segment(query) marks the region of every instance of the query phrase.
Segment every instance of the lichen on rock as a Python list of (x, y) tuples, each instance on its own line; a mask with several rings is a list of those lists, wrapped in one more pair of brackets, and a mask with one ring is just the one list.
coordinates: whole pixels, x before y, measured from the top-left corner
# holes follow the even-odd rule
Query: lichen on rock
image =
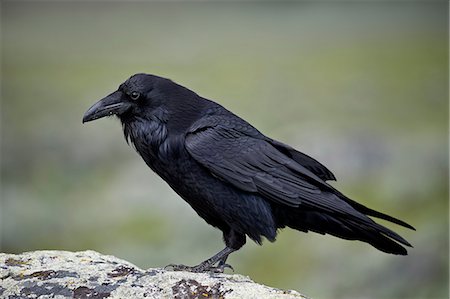
[(16, 255), (0, 253), (0, 298), (92, 298), (96, 299), (107, 298), (174, 298), (178, 299), (191, 298), (227, 298), (285, 298), (307, 298), (295, 291), (285, 291), (268, 287), (254, 282), (247, 277), (237, 274), (195, 273), (170, 271), (158, 268), (143, 270), (130, 263), (112, 256), (103, 255), (93, 251), (74, 252), (60, 251), (34, 251)]

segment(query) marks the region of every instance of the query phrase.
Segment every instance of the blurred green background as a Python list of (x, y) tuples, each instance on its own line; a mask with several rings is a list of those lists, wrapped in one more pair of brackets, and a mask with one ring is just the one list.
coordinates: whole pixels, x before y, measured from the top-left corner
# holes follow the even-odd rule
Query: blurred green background
[(292, 145), (320, 160), (334, 172), (339, 181), (331, 183), (349, 196), (371, 207), (401, 218), (417, 228), (416, 233), (387, 223), (415, 246), (406, 257), (386, 255), (363, 243), (340, 240), (332, 237), (301, 233), (287, 229), (281, 232), (276, 243), (265, 242), (262, 248), (250, 242), (229, 260), (237, 272), (274, 287), (294, 289), (314, 298), (448, 298), (448, 42), (447, 3), (368, 2), (364, 3), (169, 3), (9, 2), (3, 1), (2, 13), (1, 198), (1, 251), (15, 253), (40, 249), (84, 250), (91, 249), (128, 260), (143, 268), (163, 266), (170, 263), (196, 264), (222, 248), (221, 233), (206, 224), (159, 178), (149, 170), (141, 159), (124, 141), (118, 119), (105, 119), (82, 126), (81, 119), (86, 109), (134, 73), (145, 72), (168, 77), (208, 98), (215, 100), (249, 121), (267, 135)]

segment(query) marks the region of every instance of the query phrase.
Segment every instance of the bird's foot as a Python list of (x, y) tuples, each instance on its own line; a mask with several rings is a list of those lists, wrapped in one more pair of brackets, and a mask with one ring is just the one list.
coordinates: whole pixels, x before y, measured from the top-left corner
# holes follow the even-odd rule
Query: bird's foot
[(213, 273), (223, 273), (226, 268), (227, 268), (231, 269), (234, 273), (234, 271), (233, 267), (228, 264), (224, 263), (219, 263), (216, 267), (214, 264), (206, 263), (208, 262), (204, 262), (196, 266), (188, 266), (184, 265), (170, 264), (163, 268), (166, 270), (179, 271), (186, 271), (196, 273), (212, 272)]

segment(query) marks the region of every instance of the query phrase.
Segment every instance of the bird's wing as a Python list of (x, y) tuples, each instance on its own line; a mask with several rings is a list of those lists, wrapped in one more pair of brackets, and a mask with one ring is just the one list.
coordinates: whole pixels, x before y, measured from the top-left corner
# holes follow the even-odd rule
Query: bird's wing
[(242, 190), (261, 194), (262, 196), (279, 203), (290, 206), (297, 207), (304, 202), (308, 206), (319, 206), (323, 209), (344, 212), (349, 206), (340, 200), (334, 201), (335, 197), (331, 197), (324, 194), (323, 189), (331, 190), (332, 188), (317, 175), (281, 152), (265, 139), (255, 134), (256, 129), (239, 119), (235, 120), (225, 117), (207, 117), (194, 124), (186, 135), (185, 145), (187, 150), (194, 159), (209, 170), (212, 174)]
[(280, 151), (318, 176), (324, 181), (331, 180), (336, 180), (335, 176), (329, 169), (313, 158), (303, 153), (296, 150), (288, 145), (278, 141), (268, 138), (268, 142)]
[[(295, 207), (302, 206), (319, 212), (322, 211), (338, 217), (336, 219), (356, 221), (357, 225), (361, 225), (372, 228), (401, 243), (410, 246), (408, 242), (394, 232), (376, 223), (353, 207), (354, 202), (344, 196), (311, 171), (284, 154), (276, 148), (254, 128), (242, 120), (228, 117), (205, 117), (193, 125), (186, 135), (185, 146), (190, 155), (214, 175), (224, 181), (242, 190), (259, 194), (263, 197), (286, 206)], [(392, 221), (392, 217), (370, 210), (376, 213), (371, 215), (410, 227), (399, 220)], [(366, 208), (358, 203), (359, 208)]]

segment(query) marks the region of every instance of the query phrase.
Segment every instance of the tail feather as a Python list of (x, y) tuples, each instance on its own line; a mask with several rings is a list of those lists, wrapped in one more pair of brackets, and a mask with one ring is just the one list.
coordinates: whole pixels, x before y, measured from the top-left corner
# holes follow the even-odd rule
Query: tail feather
[(350, 225), (354, 230), (358, 236), (359, 240), (366, 242), (370, 244), (376, 248), (386, 253), (402, 255), (407, 255), (407, 251), (401, 244), (406, 245), (404, 246), (412, 247), (410, 243), (400, 236), (394, 232), (387, 228), (375, 223), (376, 225), (371, 224), (367, 226), (364, 224), (350, 222)]
[(401, 255), (407, 255), (407, 250), (401, 245), (412, 247), (410, 243), (393, 231), (375, 222), (366, 216), (366, 221), (359, 218), (350, 217), (343, 215), (334, 215), (327, 213), (316, 211), (303, 211), (296, 213), (284, 213), (283, 218), (287, 226), (304, 232), (311, 231), (322, 234), (329, 234), (343, 239), (352, 240), (359, 240), (370, 244), (379, 250), (387, 253)]
[(398, 234), (391, 230), (377, 223), (371, 219), (367, 217), (366, 216), (366, 221), (362, 221), (359, 219), (345, 219), (344, 221), (352, 224), (352, 226), (356, 228), (355, 229), (359, 227), (359, 230), (364, 229), (369, 231), (373, 231), (373, 233), (381, 234), (394, 240), (406, 246), (411, 247), (412, 247), (411, 244)]
[(359, 212), (366, 215), (376, 217), (376, 218), (385, 220), (410, 229), (415, 230), (415, 228), (407, 223), (394, 217), (388, 215), (369, 208), (347, 197), (341, 193), (339, 192), (337, 195), (346, 202)]

